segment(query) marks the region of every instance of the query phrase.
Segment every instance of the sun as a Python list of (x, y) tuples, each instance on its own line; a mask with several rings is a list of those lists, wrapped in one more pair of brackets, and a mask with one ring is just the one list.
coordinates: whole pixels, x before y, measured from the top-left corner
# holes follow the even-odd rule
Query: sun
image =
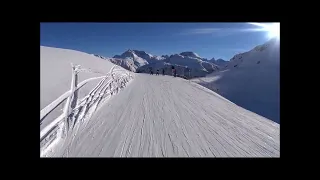
[(266, 29), (268, 33), (268, 37), (271, 38), (275, 38), (273, 37), (279, 38), (280, 36), (280, 23), (271, 23), (273, 24), (269, 25), (266, 27), (264, 28)]
[(275, 23), (249, 23), (249, 24), (260, 27), (261, 28), (253, 29), (255, 31), (263, 31), (267, 32), (267, 35), (269, 39), (274, 38), (275, 38), (279, 39), (280, 37), (280, 23), (279, 22)]

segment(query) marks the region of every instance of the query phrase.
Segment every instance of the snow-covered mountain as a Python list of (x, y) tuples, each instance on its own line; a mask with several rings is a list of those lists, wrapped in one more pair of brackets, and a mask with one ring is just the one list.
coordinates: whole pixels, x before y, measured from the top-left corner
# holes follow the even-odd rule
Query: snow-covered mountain
[(224, 67), (230, 62), (222, 59), (218, 59), (213, 62), (213, 63), (217, 65), (222, 68), (223, 67)]
[(133, 72), (136, 72), (136, 70), (138, 67), (134, 62), (134, 60), (129, 58), (125, 59), (111, 58), (105, 57), (100, 55), (92, 54), (95, 56), (108, 61), (112, 63), (120, 66), (124, 68), (125, 69), (129, 70)]
[(235, 55), (225, 67), (221, 70), (208, 75), (205, 77), (192, 80), (206, 87), (215, 91), (235, 103), (247, 109), (272, 120), (280, 124), (279, 109), (280, 74), (280, 55), (279, 40), (275, 39), (272, 39), (267, 42), (254, 48), (247, 52)]
[(199, 59), (202, 59), (198, 54), (193, 52), (187, 51), (188, 52), (183, 52), (179, 54), (186, 57), (191, 57)]
[(165, 69), (165, 74), (171, 74), (171, 67), (174, 66), (177, 68), (177, 72), (178, 76), (184, 77), (186, 72), (189, 72), (189, 68), (191, 73), (187, 73), (193, 77), (200, 77), (204, 76), (209, 73), (210, 73), (219, 69), (219, 66), (214, 63), (210, 62), (206, 59), (201, 57), (197, 54), (193, 52), (188, 51), (180, 53), (180, 54), (156, 56), (145, 52), (146, 51), (132, 50), (128, 50), (120, 55), (116, 55), (112, 58), (103, 58), (113, 63), (121, 66), (126, 69), (134, 72), (145, 73), (149, 73), (151, 68), (155, 70), (160, 69), (158, 70)]
[(193, 77), (201, 77), (218, 70), (219, 68), (218, 66), (213, 63), (209, 62), (205, 60), (195, 53), (193, 52), (183, 52), (181, 53), (172, 55), (165, 59), (152, 64), (145, 65), (138, 68), (137, 71), (140, 72), (145, 73), (149, 73), (151, 67), (155, 72), (158, 68), (160, 70), (165, 69), (165, 74), (171, 74), (171, 68), (172, 66), (177, 67), (177, 72), (178, 76), (185, 76), (187, 71), (188, 73), (190, 68), (190, 75)]
[(127, 51), (120, 55), (115, 55), (113, 58), (121, 59), (126, 60), (132, 60), (134, 64), (138, 67), (145, 65), (149, 63), (147, 60), (140, 57), (134, 52), (136, 51), (130, 50)]
[(123, 59), (111, 58), (106, 59), (111, 62), (124, 68), (133, 72), (136, 72), (136, 70), (138, 67), (135, 63), (133, 59)]
[(112, 58), (127, 60), (132, 60), (134, 65), (137, 67), (140, 67), (144, 65), (154, 63), (160, 60), (162, 60), (166, 58), (162, 56), (155, 56), (145, 52), (146, 51), (132, 50), (128, 50), (123, 53), (124, 54), (118, 55), (116, 55)]
[(217, 59), (213, 58), (209, 60), (207, 60), (207, 61), (212, 63), (218, 66), (220, 67), (218, 68), (222, 68), (226, 66), (229, 62), (229, 61), (224, 60), (220, 58), (216, 60)]
[(163, 55), (161, 56), (162, 60), (163, 60), (170, 57), (168, 56), (170, 55)]

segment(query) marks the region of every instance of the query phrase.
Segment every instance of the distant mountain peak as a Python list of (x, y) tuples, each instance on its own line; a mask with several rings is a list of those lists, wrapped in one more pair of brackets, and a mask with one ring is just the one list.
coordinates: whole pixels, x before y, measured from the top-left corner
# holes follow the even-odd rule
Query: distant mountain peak
[(197, 58), (201, 58), (198, 54), (190, 51), (188, 51), (180, 53), (180, 55), (190, 57)]
[[(131, 61), (131, 59), (136, 66), (136, 67), (140, 67), (147, 64), (154, 63), (160, 60), (162, 60), (166, 58), (166, 56), (155, 56), (144, 51), (132, 49), (129, 49), (120, 55), (116, 55), (112, 57), (115, 58), (122, 59), (126, 61)], [(125, 64), (124, 66), (126, 66)]]
[(131, 50), (136, 53), (140, 53), (149, 54), (145, 52), (146, 51), (136, 50)]
[(227, 61), (220, 58), (215, 61), (220, 62), (224, 62)]

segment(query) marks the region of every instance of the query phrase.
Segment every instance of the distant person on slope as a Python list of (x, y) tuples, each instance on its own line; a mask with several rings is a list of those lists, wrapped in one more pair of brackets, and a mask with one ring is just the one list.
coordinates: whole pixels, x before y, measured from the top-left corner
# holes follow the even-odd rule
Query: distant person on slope
[(150, 70), (150, 75), (153, 75), (153, 72), (151, 66), (149, 70)]
[(159, 69), (157, 69), (156, 75), (159, 75)]
[(176, 77), (176, 69), (174, 67), (172, 70), (172, 76)]

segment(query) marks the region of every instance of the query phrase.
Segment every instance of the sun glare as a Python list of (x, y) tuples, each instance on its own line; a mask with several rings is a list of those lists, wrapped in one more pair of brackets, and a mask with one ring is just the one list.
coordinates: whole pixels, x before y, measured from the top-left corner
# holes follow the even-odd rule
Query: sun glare
[(265, 27), (268, 32), (268, 37), (271, 38), (275, 38), (273, 37), (279, 38), (280, 36), (280, 23), (273, 23), (273, 24), (267, 27)]
[(255, 30), (260, 31), (266, 31), (267, 33), (267, 35), (269, 39), (274, 38), (275, 38), (279, 39), (280, 37), (280, 23), (248, 23), (255, 26), (258, 26), (259, 28)]

